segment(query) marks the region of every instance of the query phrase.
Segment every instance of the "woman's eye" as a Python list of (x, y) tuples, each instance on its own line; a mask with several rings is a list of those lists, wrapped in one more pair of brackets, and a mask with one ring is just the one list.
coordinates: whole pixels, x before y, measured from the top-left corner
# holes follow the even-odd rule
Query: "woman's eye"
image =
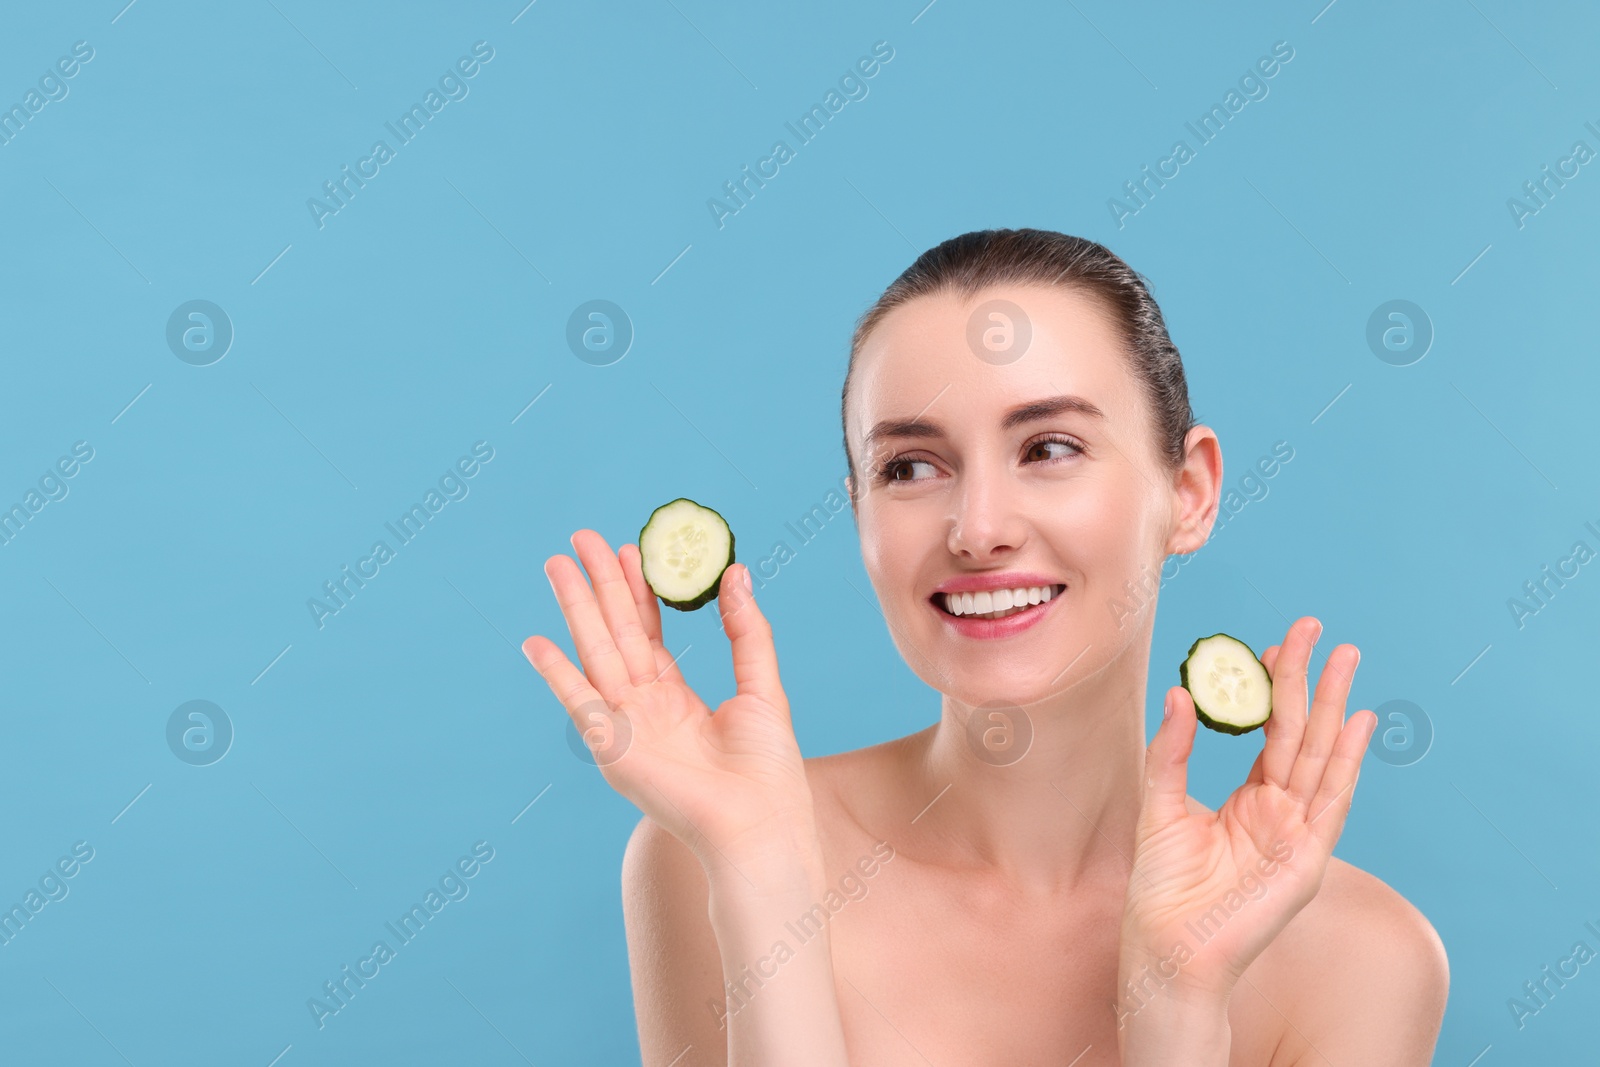
[(914, 468), (920, 466), (932, 470), (932, 464), (924, 460), (896, 459), (885, 464), (881, 472), (886, 481), (902, 481), (919, 480), (911, 475), (901, 476), (901, 472), (907, 468)]
[[(1028, 458), (1046, 461), (1082, 453), (1083, 449), (1074, 442), (1066, 439), (1051, 438), (1034, 442), (1028, 449)], [(1050, 452), (1050, 446), (1055, 446), (1058, 451)]]

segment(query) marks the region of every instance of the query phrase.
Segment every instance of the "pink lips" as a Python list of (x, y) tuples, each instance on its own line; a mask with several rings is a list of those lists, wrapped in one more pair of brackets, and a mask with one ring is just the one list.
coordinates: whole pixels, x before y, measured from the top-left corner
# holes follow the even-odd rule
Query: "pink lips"
[[(928, 600), (929, 607), (959, 635), (979, 639), (995, 639), (1009, 637), (1028, 629), (1042, 620), (1047, 612), (1065, 595), (1066, 589), (1051, 598), (1000, 619), (982, 619), (965, 616), (954, 616), (943, 610), (935, 601), (943, 591), (958, 592), (986, 589), (1026, 587), (1032, 585), (1053, 587), (1061, 583), (1052, 581), (1038, 575), (1019, 576), (1029, 580), (1019, 580), (1017, 575), (995, 575), (996, 581), (991, 581), (989, 576), (973, 576), (967, 579), (948, 582)], [(972, 584), (981, 580), (983, 584)]]

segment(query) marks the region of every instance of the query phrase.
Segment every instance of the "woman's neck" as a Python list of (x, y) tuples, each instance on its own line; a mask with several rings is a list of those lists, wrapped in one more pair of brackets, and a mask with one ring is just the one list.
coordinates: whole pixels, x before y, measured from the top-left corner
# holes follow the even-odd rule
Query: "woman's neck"
[[(956, 868), (991, 868), (1002, 877), (1043, 893), (1055, 893), (1111, 873), (1126, 878), (1131, 863), (1135, 825), (1142, 800), (1145, 745), (1144, 710), (1149, 645), (1139, 642), (1068, 691), (996, 718), (983, 706), (972, 712), (945, 696), (940, 723), (910, 738), (904, 770), (911, 795), (928, 799), (905, 836), (911, 854)], [(1018, 758), (1019, 741), (1031, 728), (1032, 738)]]

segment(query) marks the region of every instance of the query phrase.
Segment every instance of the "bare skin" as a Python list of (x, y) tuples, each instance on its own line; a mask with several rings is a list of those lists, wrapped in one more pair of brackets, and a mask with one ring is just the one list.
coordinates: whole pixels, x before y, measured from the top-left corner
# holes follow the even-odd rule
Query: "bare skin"
[[(1120, 1064), (1111, 998), (1117, 978), (1117, 926), (1129, 869), (1115, 866), (1054, 891), (1028, 892), (992, 871), (949, 869), (921, 828), (938, 806), (912, 826), (895, 767), (912, 759), (921, 734), (869, 748), (805, 761), (817, 799), (831, 888), (854, 870), (867, 894), (842, 906), (829, 925), (837, 992), (852, 1064), (915, 1067), (937, 1064), (1068, 1064), (1080, 1067)], [(1388, 885), (1335, 857), (1320, 892), (1246, 970), (1227, 1007), (1231, 1067), (1290, 1067), (1429, 1064), (1444, 1012), (1448, 980), (1444, 951), (1428, 921)], [(629, 843), (624, 869), (624, 909), (644, 1065), (678, 1067), (724, 1065), (726, 1036), (707, 1004), (724, 1002), (723, 975), (706, 909), (706, 880), (698, 864), (676, 839), (645, 818)], [(869, 878), (860, 878), (855, 864), (886, 839), (896, 855)], [(1189, 797), (1191, 811), (1211, 810)], [(1076, 817), (1063, 800), (1063, 820)]]
[[(863, 347), (847, 427), (859, 462), (850, 488), (867, 571), (897, 650), (940, 698), (939, 722), (916, 734), (855, 752), (801, 760), (777, 669), (776, 637), (735, 565), (725, 572), (717, 601), (732, 648), (738, 693), (712, 713), (677, 673), (634, 545), (614, 552), (594, 530), (572, 538), (593, 586), (565, 555), (545, 565), (583, 664), (581, 672), (546, 637), (529, 637), (523, 650), (581, 728), (630, 739), (600, 771), (644, 813), (623, 861), (624, 908), (643, 1060), (647, 1064), (1075, 1064), (1417, 1066), (1431, 1061), (1449, 978), (1443, 947), (1423, 915), (1378, 879), (1332, 857), (1376, 716), (1344, 710), (1360, 653), (1348, 643), (1333, 649), (1312, 694), (1308, 668), (1321, 623), (1304, 616), (1262, 657), (1272, 677), (1273, 711), (1255, 767), (1215, 812), (1187, 795), (1185, 773), (1198, 724), (1186, 689), (1166, 691), (1170, 715), (1147, 746), (1143, 714), (1156, 598), (1117, 612), (1123, 589), (1205, 542), (1215, 518), (1223, 471), (1216, 435), (1203, 425), (1188, 432), (1181, 470), (1162, 465), (1151, 413), (1121, 354), (1116, 330), (1089, 299), (1061, 288), (1026, 287), (921, 297), (887, 315)], [(955, 625), (930, 599), (937, 583), (1000, 571), (1044, 575), (1063, 589), (1030, 628), (985, 638)], [(1025, 307), (1034, 331), (1026, 357), (997, 365), (967, 347), (967, 319), (977, 302), (998, 295)], [(1022, 758), (1001, 760), (972, 740), (975, 709), (999, 700), (1013, 705), (1033, 736)], [(1007, 420), (1019, 407), (1065, 393), (1090, 400), (1100, 414), (1068, 407)], [(897, 423), (892, 436), (868, 436), (885, 421)]]

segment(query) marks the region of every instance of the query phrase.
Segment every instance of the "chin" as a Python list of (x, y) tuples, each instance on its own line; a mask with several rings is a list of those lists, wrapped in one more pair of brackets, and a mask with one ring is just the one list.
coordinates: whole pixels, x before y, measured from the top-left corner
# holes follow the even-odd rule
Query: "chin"
[(1048, 671), (1020, 673), (1009, 669), (1000, 664), (974, 665), (969, 668), (940, 666), (946, 671), (946, 677), (938, 687), (945, 695), (972, 707), (1005, 705), (1026, 707), (1059, 693), (1070, 679), (1070, 672), (1052, 685), (1052, 679), (1060, 674), (1067, 662), (1062, 662)]

